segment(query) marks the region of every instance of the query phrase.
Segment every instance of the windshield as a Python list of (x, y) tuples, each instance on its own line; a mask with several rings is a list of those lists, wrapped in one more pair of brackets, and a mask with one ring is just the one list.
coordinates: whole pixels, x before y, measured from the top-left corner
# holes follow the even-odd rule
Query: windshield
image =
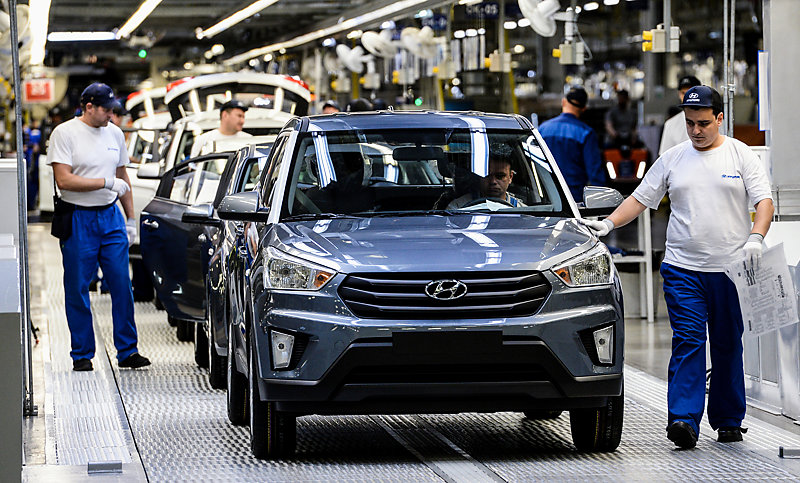
[(524, 130), (483, 132), (465, 129), (432, 129), (428, 130), (394, 130), (311, 132), (301, 135), (298, 141), (281, 218), (341, 215), (378, 216), (385, 214), (405, 214), (424, 213), (436, 210), (471, 212), (476, 211), (522, 213), (547, 216), (573, 216), (570, 208), (550, 165), (532, 133)]

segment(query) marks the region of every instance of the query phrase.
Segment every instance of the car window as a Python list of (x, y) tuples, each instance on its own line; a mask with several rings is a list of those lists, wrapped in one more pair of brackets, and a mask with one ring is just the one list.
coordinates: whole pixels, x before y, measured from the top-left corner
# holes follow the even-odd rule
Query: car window
[(332, 213), (337, 214), (428, 211), (433, 209), (503, 211), (537, 214), (548, 216), (572, 216), (567, 200), (542, 149), (530, 131), (520, 130), (477, 132), (466, 129), (394, 130), (381, 130), (312, 132), (303, 134), (298, 138), (283, 216), (312, 213)]
[(177, 167), (173, 175), (172, 184), (169, 195), (170, 199), (176, 202), (186, 204), (212, 203), (215, 197), (223, 171), (228, 160), (226, 157), (217, 159), (209, 159), (197, 162), (193, 162)]
[(284, 154), (288, 135), (282, 135), (274, 143), (268, 162), (269, 167), (262, 184), (261, 198), (267, 206), (271, 202), (272, 194), (280, 171), (280, 167)]
[(238, 181), (235, 192), (239, 192), (250, 191), (256, 188), (263, 170), (266, 165), (268, 158), (269, 147), (259, 148), (257, 150), (257, 155), (249, 158), (242, 170), (242, 175)]

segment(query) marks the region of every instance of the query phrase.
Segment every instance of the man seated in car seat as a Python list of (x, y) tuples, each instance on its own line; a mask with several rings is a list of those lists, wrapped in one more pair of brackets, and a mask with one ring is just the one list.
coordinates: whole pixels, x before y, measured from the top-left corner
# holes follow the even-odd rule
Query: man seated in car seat
[[(316, 186), (304, 192), (308, 198), (321, 212), (350, 213), (373, 210), (375, 201), (373, 193), (367, 189), (366, 184), (371, 175), (371, 167), (359, 151), (350, 151), (346, 152), (330, 152), (330, 160), (336, 177), (322, 186)], [(318, 161), (314, 156), (309, 167), (315, 178), (320, 179)]]
[(515, 173), (511, 168), (511, 161), (509, 157), (496, 155), (492, 154), (489, 160), (489, 168), (487, 176), (480, 178), (478, 183), (475, 183), (474, 188), (467, 193), (450, 202), (447, 206), (448, 209), (456, 209), (468, 206), (482, 199), (498, 200), (512, 207), (525, 207), (526, 205), (519, 198), (508, 192), (508, 188), (512, 181)]

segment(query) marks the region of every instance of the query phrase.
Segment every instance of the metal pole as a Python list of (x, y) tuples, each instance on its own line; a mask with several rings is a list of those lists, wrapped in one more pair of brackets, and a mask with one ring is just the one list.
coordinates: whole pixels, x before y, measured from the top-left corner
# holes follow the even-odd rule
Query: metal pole
[(30, 333), (31, 329), (29, 294), (27, 219), (27, 169), (23, 154), (23, 136), (21, 122), (22, 118), (21, 101), (21, 78), (19, 66), (19, 57), (16, 0), (10, 0), (9, 4), (14, 90), (16, 151), (17, 163), (19, 231), (19, 255), (20, 305), (22, 309), (20, 330), (22, 335), (23, 351), (23, 415), (30, 416), (37, 414), (37, 409), (33, 402), (33, 383), (31, 341)]
[(734, 134), (734, 98), (736, 87), (736, 83), (734, 67), (735, 55), (735, 22), (736, 0), (731, 0), (729, 28), (729, 51), (728, 68), (729, 72), (728, 99), (728, 112), (726, 116), (728, 124), (728, 135), (732, 137)]
[(669, 42), (670, 29), (671, 25), (671, 0), (664, 0), (663, 7), (663, 21), (664, 27), (667, 33), (667, 42)]
[(724, 135), (729, 135), (728, 129), (729, 105), (728, 89), (729, 81), (728, 59), (729, 55), (728, 50), (729, 36), (728, 7), (729, 5), (728, 0), (723, 0), (723, 5), (724, 9), (723, 16), (723, 66), (723, 105), (724, 121), (722, 126)]

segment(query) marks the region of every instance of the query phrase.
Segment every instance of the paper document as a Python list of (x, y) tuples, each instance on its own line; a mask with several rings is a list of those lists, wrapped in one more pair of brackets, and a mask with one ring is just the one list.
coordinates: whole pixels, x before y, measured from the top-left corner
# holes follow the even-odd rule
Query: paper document
[(744, 260), (725, 266), (725, 273), (735, 284), (737, 291), (744, 324), (744, 334), (750, 336), (758, 336), (785, 326), (798, 322), (796, 294), (782, 244), (764, 250), (758, 270), (746, 270)]

